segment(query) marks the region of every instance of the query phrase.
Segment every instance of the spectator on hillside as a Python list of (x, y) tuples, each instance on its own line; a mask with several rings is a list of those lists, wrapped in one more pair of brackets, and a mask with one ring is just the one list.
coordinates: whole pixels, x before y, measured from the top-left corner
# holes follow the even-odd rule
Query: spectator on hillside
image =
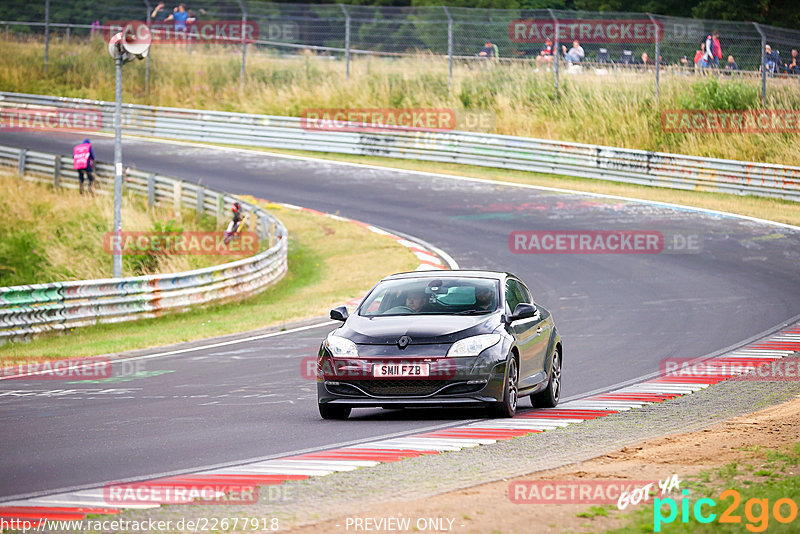
[(735, 71), (739, 70), (738, 64), (735, 61), (733, 56), (729, 55), (727, 59), (727, 63), (725, 66), (725, 70), (731, 71)]
[(585, 56), (585, 51), (580, 45), (578, 40), (574, 40), (571, 47), (568, 52), (566, 46), (562, 46), (562, 50), (565, 55), (566, 60), (572, 63), (579, 63), (584, 60)]
[(483, 57), (490, 58), (495, 57), (495, 48), (491, 42), (487, 41), (484, 46), (480, 50), (478, 53), (478, 57)]
[(650, 58), (646, 52), (642, 52), (640, 59), (637, 63), (645, 70), (650, 67), (654, 66), (654, 61)]
[(792, 49), (790, 62), (786, 65), (788, 74), (800, 74), (800, 56), (797, 49)]
[(718, 30), (714, 30), (706, 39), (705, 43), (708, 67), (712, 66), (715, 68), (719, 68), (719, 63), (723, 56), (719, 39), (719, 34)]
[(767, 72), (772, 73), (776, 72), (780, 64), (780, 60), (778, 52), (772, 50), (771, 46), (768, 43), (765, 47), (765, 67)]
[(92, 187), (95, 179), (94, 174), (95, 155), (90, 141), (87, 137), (83, 142), (73, 147), (73, 169), (77, 170), (78, 174), (80, 190), (80, 194), (84, 195), (84, 180), (88, 180), (88, 193), (92, 195), (94, 194)]
[(705, 54), (705, 43), (700, 43), (700, 49), (695, 52), (694, 59), (695, 71), (702, 67), (703, 58)]
[(689, 68), (689, 63), (688, 56), (682, 56), (679, 61), (679, 72), (684, 75), (688, 73), (690, 69)]
[(552, 62), (554, 52), (553, 47), (553, 43), (551, 39), (547, 39), (544, 48), (540, 52), (537, 58), (537, 65), (546, 65)]
[(187, 21), (189, 17), (185, 4), (181, 3), (173, 9), (173, 13), (168, 16), (164, 19), (164, 22), (174, 21), (174, 28), (176, 32), (179, 31), (185, 32), (187, 29)]

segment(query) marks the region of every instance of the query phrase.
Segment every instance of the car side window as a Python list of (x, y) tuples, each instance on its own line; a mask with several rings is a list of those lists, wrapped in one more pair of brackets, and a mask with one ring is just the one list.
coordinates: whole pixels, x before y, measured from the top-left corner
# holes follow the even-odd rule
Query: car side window
[(523, 283), (519, 282), (516, 283), (519, 287), (523, 298), (522, 302), (530, 303), (534, 303), (532, 296), (528, 288)]
[(517, 282), (513, 280), (507, 280), (505, 289), (506, 297), (506, 302), (509, 308), (508, 312), (512, 314), (518, 304), (526, 301)]

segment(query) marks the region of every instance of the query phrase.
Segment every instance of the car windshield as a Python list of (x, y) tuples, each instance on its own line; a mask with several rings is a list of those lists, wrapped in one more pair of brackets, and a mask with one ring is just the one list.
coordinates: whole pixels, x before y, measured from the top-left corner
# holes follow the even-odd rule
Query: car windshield
[(434, 278), (426, 277), (389, 280), (379, 283), (360, 306), (359, 314), (366, 317), (404, 315), (477, 315), (491, 313), (497, 309), (499, 300), (498, 284), (497, 280), (482, 278)]

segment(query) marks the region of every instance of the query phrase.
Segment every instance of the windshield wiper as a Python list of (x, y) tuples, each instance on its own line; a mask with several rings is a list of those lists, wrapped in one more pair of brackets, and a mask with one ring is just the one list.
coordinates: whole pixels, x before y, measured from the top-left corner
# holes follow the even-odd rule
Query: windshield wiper
[(485, 314), (490, 312), (492, 310), (487, 310), (469, 309), (471, 310), (466, 310), (454, 313), (453, 315), (470, 315)]

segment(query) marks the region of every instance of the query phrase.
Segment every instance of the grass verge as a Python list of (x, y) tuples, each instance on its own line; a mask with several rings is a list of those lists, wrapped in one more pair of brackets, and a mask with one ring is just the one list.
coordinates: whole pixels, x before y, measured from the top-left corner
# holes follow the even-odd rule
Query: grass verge
[(215, 305), (182, 313), (126, 323), (100, 325), (72, 330), (68, 335), (48, 335), (26, 343), (11, 343), (0, 347), (0, 360), (5, 364), (111, 353), (187, 341), (240, 332), (301, 319), (324, 315), (332, 306), (363, 294), (381, 277), (396, 272), (412, 270), (419, 265), (418, 259), (409, 251), (392, 240), (374, 233), (358, 225), (304, 212), (287, 209), (277, 205), (263, 204), (283, 221), (290, 233), (289, 252), (289, 272), (279, 283), (260, 294), (244, 301)]

